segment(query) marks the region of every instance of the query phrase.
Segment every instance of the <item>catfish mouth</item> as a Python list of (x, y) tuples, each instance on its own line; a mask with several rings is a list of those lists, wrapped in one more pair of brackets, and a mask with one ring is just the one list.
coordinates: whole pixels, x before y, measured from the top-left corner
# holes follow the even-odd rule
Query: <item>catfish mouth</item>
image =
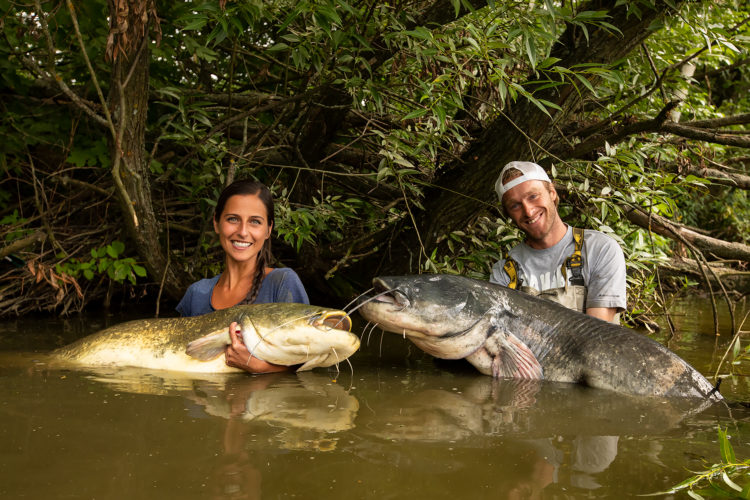
[(315, 315), (310, 318), (310, 324), (320, 329), (328, 330), (332, 329), (337, 330), (341, 330), (349, 332), (351, 331), (352, 323), (350, 317), (346, 313), (339, 311), (331, 311), (327, 312), (323, 312)]
[(402, 310), (410, 306), (410, 302), (407, 296), (397, 288), (390, 288), (382, 279), (377, 278), (373, 280), (373, 294), (370, 300), (381, 303), (388, 304), (393, 304), (398, 310)]

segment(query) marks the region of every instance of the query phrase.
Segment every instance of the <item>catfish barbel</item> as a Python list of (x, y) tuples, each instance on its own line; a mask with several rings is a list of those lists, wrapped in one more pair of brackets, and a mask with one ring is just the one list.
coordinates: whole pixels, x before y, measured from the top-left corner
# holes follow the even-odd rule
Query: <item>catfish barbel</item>
[(200, 316), (133, 320), (107, 328), (54, 351), (52, 356), (77, 364), (93, 366), (114, 365), (193, 372), (225, 373), (242, 371), (226, 365), (224, 355), (225, 348), (230, 345), (229, 324), (235, 321), (240, 325), (242, 339), (252, 355), (270, 363), (287, 366), (300, 365), (298, 371), (331, 366), (351, 356), (360, 346), (358, 337), (350, 332), (351, 322), (349, 316), (343, 311), (296, 303), (268, 303), (236, 306)]
[(361, 300), (360, 312), (364, 318), (388, 331), (404, 335), (425, 352), (442, 359), (466, 359), (482, 373), (499, 378), (544, 379), (553, 381), (576, 383), (630, 394), (671, 397), (700, 397), (718, 401), (723, 398), (706, 378), (666, 347), (639, 333), (572, 310), (552, 302), (488, 282), (455, 275), (426, 275), (375, 277), (373, 297)]

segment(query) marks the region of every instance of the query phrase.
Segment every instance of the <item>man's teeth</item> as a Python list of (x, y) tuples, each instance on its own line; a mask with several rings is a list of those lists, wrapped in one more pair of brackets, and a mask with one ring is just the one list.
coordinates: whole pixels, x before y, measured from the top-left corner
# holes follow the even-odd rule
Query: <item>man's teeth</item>
[(538, 221), (541, 215), (538, 215), (532, 219), (528, 219), (527, 222), (528, 224), (532, 224)]
[(234, 242), (232, 242), (234, 246), (242, 248), (246, 248), (252, 245), (252, 243), (248, 242), (232, 241)]

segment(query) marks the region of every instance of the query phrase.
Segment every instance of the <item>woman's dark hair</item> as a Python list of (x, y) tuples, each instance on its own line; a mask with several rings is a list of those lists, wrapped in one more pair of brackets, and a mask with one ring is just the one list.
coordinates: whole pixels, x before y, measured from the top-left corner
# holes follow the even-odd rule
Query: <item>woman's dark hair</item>
[[(229, 198), (236, 195), (256, 195), (263, 203), (267, 212), (267, 221), (270, 228), (274, 223), (274, 204), (273, 197), (267, 186), (260, 182), (247, 179), (243, 179), (234, 181), (223, 189), (217, 200), (213, 218), (216, 223), (220, 222), (221, 215)], [(254, 302), (257, 297), (259, 290), (265, 274), (265, 268), (273, 262), (273, 258), (271, 250), (271, 238), (269, 237), (264, 243), (258, 255), (256, 263), (256, 270), (251, 289), (245, 299), (239, 303), (244, 304), (250, 304)]]

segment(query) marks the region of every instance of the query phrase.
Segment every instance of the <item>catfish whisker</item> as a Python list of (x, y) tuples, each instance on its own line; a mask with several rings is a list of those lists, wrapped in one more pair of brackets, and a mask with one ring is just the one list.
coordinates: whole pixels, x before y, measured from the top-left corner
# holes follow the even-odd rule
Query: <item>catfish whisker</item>
[(349, 315), (367, 303), (371, 301), (389, 293), (396, 289), (394, 288), (382, 292), (369, 298), (363, 302), (362, 302), (356, 306), (350, 311), (348, 313)]
[(369, 348), (369, 343), (371, 335), (375, 328), (379, 326), (378, 323), (373, 323), (367, 335), (367, 340), (366, 344)]
[(337, 353), (335, 348), (333, 347), (331, 347), (331, 349), (336, 357), (337, 361), (335, 365), (337, 372), (336, 377), (337, 379), (340, 374), (339, 363), (340, 361)]
[(304, 319), (311, 318), (317, 315), (317, 313), (313, 313), (305, 315), (299, 317), (293, 318), (286, 322), (278, 325), (271, 329), (267, 332), (267, 335), (282, 327), (283, 327), (289, 324), (297, 321), (301, 319)]
[(352, 323), (350, 315), (347, 313), (332, 327), (330, 328), (334, 329), (338, 329), (337, 328), (341, 323), (344, 319), (349, 318), (350, 327)]
[[(361, 294), (356, 297), (342, 308), (345, 312), (347, 308), (358, 301), (360, 297), (364, 296), (371, 291), (375, 289), (372, 286), (371, 288), (367, 290)], [(349, 314), (351, 313), (346, 313)]]
[(351, 391), (354, 381), (353, 383), (353, 380), (354, 373), (353, 366), (349, 359), (347, 357), (345, 360), (348, 364), (350, 366), (351, 374), (350, 385), (348, 391)]
[[(361, 341), (365, 341), (365, 337), (367, 334), (367, 329), (371, 327), (369, 326), (373, 323), (372, 322), (368, 321), (364, 327), (360, 338)], [(369, 345), (369, 338), (368, 340), (366, 345)]]
[[(249, 367), (250, 357), (255, 357), (258, 359), (262, 360), (263, 359), (256, 356), (255, 356), (254, 352), (255, 350), (260, 344), (264, 339), (260, 338), (252, 348), (253, 349), (249, 349), (249, 352), (250, 356), (246, 364), (247, 363)], [(243, 341), (244, 343), (244, 338)]]

